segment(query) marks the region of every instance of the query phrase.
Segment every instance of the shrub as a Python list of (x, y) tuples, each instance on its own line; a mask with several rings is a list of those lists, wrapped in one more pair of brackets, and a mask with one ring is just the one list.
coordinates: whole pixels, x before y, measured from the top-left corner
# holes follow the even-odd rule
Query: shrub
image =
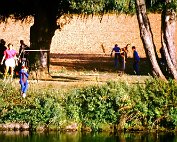
[(128, 84), (124, 82), (115, 82), (111, 81), (101, 85), (96, 85), (78, 89), (78, 88), (68, 92), (60, 92), (56, 90), (50, 89), (50, 87), (43, 90), (36, 90), (33, 88), (29, 89), (28, 97), (24, 99), (20, 96), (19, 90), (11, 85), (0, 82), (0, 123), (16, 122), (21, 123), (29, 123), (32, 129), (42, 125), (45, 126), (54, 126), (60, 129), (72, 122), (88, 127), (95, 131), (99, 131), (104, 127), (106, 128), (111, 127), (120, 130), (144, 130), (163, 129), (163, 128), (170, 129), (175, 129), (177, 125), (177, 86), (174, 80), (165, 81), (155, 78), (144, 81), (146, 83), (142, 85), (138, 84)]

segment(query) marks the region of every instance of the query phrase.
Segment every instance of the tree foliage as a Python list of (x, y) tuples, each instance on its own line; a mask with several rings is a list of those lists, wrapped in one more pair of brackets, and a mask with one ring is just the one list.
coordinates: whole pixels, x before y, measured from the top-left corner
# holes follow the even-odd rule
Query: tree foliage
[[(83, 14), (83, 13), (88, 14), (104, 13), (111, 12), (116, 12), (129, 14), (132, 13), (136, 13), (135, 0), (70, 0), (71, 8), (75, 14), (76, 13)], [(145, 0), (146, 2), (146, 6), (148, 11), (153, 12), (161, 12), (164, 7), (165, 0)], [(169, 6), (173, 7), (173, 9), (176, 9), (177, 2), (176, 0), (172, 0), (172, 2)]]
[(6, 0), (2, 0), (0, 6), (0, 10), (1, 20), (5, 20), (7, 18), (12, 16), (17, 19), (23, 19), (27, 17), (28, 16), (34, 16), (38, 14), (40, 12), (38, 11), (49, 12), (51, 15), (51, 13), (56, 16), (56, 18), (69, 11), (69, 5), (70, 7), (69, 0), (53, 0), (52, 2), (49, 0), (44, 0), (46, 1), (40, 0)]
[[(27, 17), (28, 16), (33, 16), (37, 14), (39, 10), (48, 11), (53, 11), (53, 13), (56, 17), (56, 18), (61, 16), (62, 14), (66, 13), (87, 14), (97, 14), (101, 13), (102, 14), (110, 12), (116, 12), (129, 14), (130, 13), (136, 13), (135, 2), (134, 0), (53, 0), (52, 2), (48, 0), (45, 1), (41, 0), (1, 0), (0, 9), (0, 16), (1, 20), (5, 20), (8, 17), (13, 16), (17, 19), (23, 19)], [(164, 0), (146, 0), (146, 3), (147, 9), (153, 12), (157, 11), (162, 10), (163, 6)], [(176, 9), (177, 1), (175, 0), (171, 0), (174, 2), (170, 5)]]
[(76, 13), (84, 13), (89, 14), (93, 13), (93, 14), (97, 13), (116, 12), (124, 12), (126, 13), (135, 12), (135, 8), (134, 1), (132, 0), (71, 0), (71, 7), (74, 11)]

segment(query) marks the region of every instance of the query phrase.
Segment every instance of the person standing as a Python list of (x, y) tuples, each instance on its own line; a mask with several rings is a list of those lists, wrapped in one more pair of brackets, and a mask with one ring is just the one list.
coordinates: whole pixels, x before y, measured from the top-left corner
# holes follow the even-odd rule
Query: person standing
[(161, 59), (160, 61), (162, 62), (159, 62), (163, 65), (166, 65), (166, 61), (164, 48), (162, 46), (160, 49)]
[(121, 61), (121, 73), (124, 74), (126, 66), (126, 64), (128, 56), (128, 49), (130, 45), (131, 44), (127, 44), (125, 47), (120, 50), (121, 59), (120, 63)]
[(29, 75), (27, 71), (28, 71), (26, 66), (22, 66), (21, 70), (19, 71), (20, 81), (19, 82), (21, 86), (21, 94), (24, 99), (26, 97), (26, 93), (28, 88), (28, 77)]
[(133, 68), (136, 75), (139, 75), (139, 64), (140, 58), (137, 51), (136, 52), (136, 47), (134, 46), (132, 46), (133, 54), (133, 60), (134, 60), (133, 64)]
[[(5, 45), (6, 43), (4, 39), (1, 39), (0, 42), (0, 61), (1, 61), (4, 55), (4, 51), (7, 49)], [(4, 61), (3, 63), (0, 67), (0, 72), (4, 74), (5, 68), (5, 66)]]
[(111, 52), (111, 58), (114, 51), (114, 65), (115, 69), (118, 69), (118, 63), (120, 60), (120, 48), (116, 43), (115, 45)]
[(27, 67), (29, 63), (28, 62), (28, 61), (29, 52), (25, 51), (30, 49), (29, 48), (24, 42), (24, 40), (20, 40), (20, 44), (19, 53), (18, 59), (19, 58), (20, 65), (25, 64)]
[(122, 48), (121, 51), (120, 55), (121, 57), (120, 64), (121, 62), (121, 74), (124, 74), (126, 61), (126, 55), (125, 48)]
[(124, 48), (125, 54), (125, 60), (127, 60), (128, 56), (128, 50), (130, 46), (129, 42)]
[(9, 43), (7, 48), (4, 52), (4, 55), (1, 61), (1, 66), (3, 63), (5, 59), (5, 67), (6, 67), (4, 75), (4, 80), (5, 82), (9, 69), (10, 68), (11, 68), (10, 75), (10, 77), (11, 81), (12, 81), (14, 73), (14, 69), (16, 64), (16, 58), (17, 60), (16, 53), (16, 52), (13, 48), (12, 50), (13, 44)]

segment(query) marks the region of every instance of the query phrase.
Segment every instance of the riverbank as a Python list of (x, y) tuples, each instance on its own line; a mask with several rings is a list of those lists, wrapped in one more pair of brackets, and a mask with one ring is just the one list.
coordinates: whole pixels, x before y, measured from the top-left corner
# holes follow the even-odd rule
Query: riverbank
[[(177, 99), (176, 95), (177, 93), (177, 86), (175, 82), (171, 80), (168, 82), (164, 82), (160, 80), (151, 78), (147, 79), (144, 79), (144, 82), (131, 83), (132, 79), (131, 75), (128, 82), (128, 76), (113, 78), (114, 74), (111, 79), (109, 75), (94, 77), (94, 81), (91, 81), (92, 77), (84, 79), (89, 76), (85, 75), (80, 83), (71, 85), (69, 81), (60, 86), (59, 87), (60, 81), (51, 81), (50, 83), (46, 81), (31, 81), (27, 96), (25, 99), (20, 96), (19, 87), (16, 86), (19, 85), (16, 79), (13, 84), (5, 83), (1, 81), (0, 88), (0, 107), (1, 111), (0, 116), (1, 130), (24, 130), (47, 131), (120, 131), (145, 131), (159, 130), (163, 131), (170, 130), (176, 130), (177, 121), (176, 117), (177, 109), (176, 105)], [(69, 80), (69, 74), (65, 76), (65, 78)], [(54, 79), (59, 79), (63, 78), (61, 73), (61, 76)], [(141, 76), (133, 76), (136, 77), (140, 80)], [(70, 78), (75, 78), (70, 75)], [(26, 129), (23, 129), (24, 125)]]

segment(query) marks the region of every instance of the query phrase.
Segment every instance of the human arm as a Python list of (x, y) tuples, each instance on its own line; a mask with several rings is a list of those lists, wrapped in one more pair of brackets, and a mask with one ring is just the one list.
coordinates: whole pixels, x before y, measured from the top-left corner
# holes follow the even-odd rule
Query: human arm
[(112, 49), (110, 56), (112, 57), (113, 50)]
[(22, 46), (20, 46), (19, 51), (19, 55), (20, 55), (22, 50)]
[(112, 58), (113, 51), (114, 53), (114, 48), (113, 48), (110, 55)]
[(25, 75), (28, 79), (29, 75), (27, 72), (24, 72)]
[(29, 75), (26, 68), (22, 70), (22, 73), (24, 73), (24, 75), (28, 78)]
[(135, 62), (139, 62), (140, 58), (137, 52), (135, 50), (134, 55), (134, 60)]
[(19, 60), (16, 55), (14, 56), (15, 64), (18, 65), (18, 60)]
[(24, 80), (24, 76), (26, 81), (29, 76), (28, 71), (27, 73), (27, 69), (21, 69), (19, 72), (20, 79), (20, 83), (22, 80), (24, 82), (23, 78)]
[(19, 73), (20, 81), (19, 82), (20, 84), (23, 83), (27, 82), (28, 78), (28, 73), (23, 70), (22, 69)]
[(5, 55), (4, 55), (1, 61), (1, 66), (3, 64), (5, 57)]

